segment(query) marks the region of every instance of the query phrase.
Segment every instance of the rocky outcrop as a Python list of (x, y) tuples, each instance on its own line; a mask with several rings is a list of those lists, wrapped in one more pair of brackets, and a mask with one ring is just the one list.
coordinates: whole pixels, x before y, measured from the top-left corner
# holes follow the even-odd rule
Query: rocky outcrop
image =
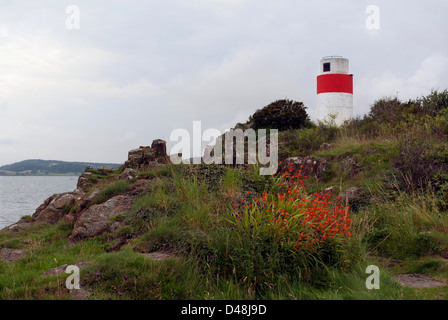
[[(54, 224), (62, 220), (68, 223), (73, 223), (74, 227), (70, 239), (71, 243), (99, 235), (106, 231), (113, 231), (120, 227), (122, 223), (115, 221), (110, 221), (112, 217), (130, 210), (135, 198), (145, 191), (149, 180), (145, 179), (136, 180), (138, 173), (137, 169), (143, 166), (152, 166), (169, 163), (169, 158), (166, 153), (166, 144), (164, 140), (157, 139), (153, 141), (151, 147), (143, 147), (129, 151), (129, 157), (125, 164), (125, 168), (120, 175), (107, 175), (115, 173), (115, 169), (108, 167), (100, 167), (95, 172), (92, 167), (87, 167), (79, 177), (76, 190), (50, 196), (37, 208), (31, 219), (23, 219), (14, 224), (0, 230), (2, 232), (19, 232), (31, 226), (36, 222)], [(88, 187), (94, 186), (93, 182), (101, 175), (101, 180), (106, 182), (109, 177), (109, 181), (116, 181), (116, 179), (133, 180), (132, 187), (121, 194), (113, 197), (103, 203), (98, 203), (97, 199), (102, 189), (95, 189), (88, 191)], [(19, 252), (2, 250), (2, 256), (17, 256)]]
[(45, 200), (43, 204), (37, 208), (33, 215), (34, 221), (49, 223), (53, 224), (57, 222), (67, 214), (76, 201), (81, 199), (82, 195), (79, 191), (70, 192), (64, 193), (58, 195), (54, 195)]
[(370, 204), (371, 198), (364, 188), (357, 186), (347, 189), (339, 195), (341, 203), (345, 205), (345, 204), (349, 205), (352, 212), (358, 212)]
[(107, 166), (100, 166), (99, 168), (98, 166), (98, 171), (106, 174), (112, 173), (116, 170), (114, 168)]
[(89, 172), (87, 167), (86, 170), (82, 173), (78, 179), (77, 188), (77, 189), (82, 190), (86, 188), (89, 184), (90, 183), (90, 179), (93, 175), (93, 173)]
[(340, 161), (342, 165), (343, 170), (349, 174), (349, 176), (353, 176), (357, 174), (359, 171), (361, 167), (356, 160), (351, 157), (344, 157), (346, 158), (341, 158)]
[(4, 248), (0, 248), (0, 261), (7, 262), (13, 262), (22, 258), (26, 255), (26, 251), (17, 249)]
[(0, 230), (0, 233), (5, 232), (19, 232), (24, 230), (33, 225), (33, 221), (27, 220), (19, 220), (18, 222), (8, 226)]
[[(134, 182), (131, 188), (124, 193), (125, 194), (118, 195), (101, 204), (96, 204), (81, 211), (81, 213), (77, 215), (72, 233), (70, 237), (70, 242), (73, 243), (96, 236), (105, 232), (116, 230), (122, 226), (122, 223), (117, 221), (111, 221), (111, 218), (115, 216), (126, 212), (130, 210), (135, 199), (145, 192), (147, 187), (150, 182), (144, 179), (141, 179)], [(93, 192), (91, 196), (93, 200), (94, 198)]]
[(166, 153), (166, 141), (159, 139), (155, 139), (152, 143), (151, 147), (147, 146), (142, 146), (138, 149), (130, 150), (128, 154), (128, 160), (124, 163), (124, 167), (127, 168), (137, 169), (141, 167), (146, 165), (150, 166), (154, 166), (160, 164), (165, 164), (169, 163), (169, 158)]
[(340, 197), (342, 202), (349, 202), (351, 201), (360, 199), (361, 195), (361, 190), (363, 190), (359, 187), (352, 187), (347, 189), (338, 196)]
[(131, 208), (134, 199), (128, 195), (118, 195), (101, 204), (94, 205), (90, 207), (84, 212), (81, 215), (76, 221), (70, 240), (72, 242), (77, 242), (100, 234), (108, 230), (112, 231), (116, 229), (120, 226), (119, 222), (110, 223), (110, 219), (114, 216), (127, 211)]
[(297, 171), (301, 169), (301, 173), (303, 177), (314, 178), (320, 180), (325, 172), (329, 169), (330, 165), (325, 159), (308, 156), (306, 157), (291, 157), (286, 159), (282, 164), (280, 169), (280, 173), (284, 173), (289, 171), (291, 169)]
[(126, 180), (131, 180), (137, 177), (138, 176), (138, 172), (135, 170), (131, 168), (126, 168), (119, 177), (119, 179)]

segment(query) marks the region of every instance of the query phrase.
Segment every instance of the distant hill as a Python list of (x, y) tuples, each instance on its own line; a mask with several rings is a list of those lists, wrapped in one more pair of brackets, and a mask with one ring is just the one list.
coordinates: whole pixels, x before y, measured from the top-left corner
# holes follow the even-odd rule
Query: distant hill
[(71, 162), (52, 160), (47, 160), (31, 159), (7, 165), (0, 166), (0, 176), (29, 175), (80, 175), (85, 169), (88, 166), (92, 167), (96, 169), (102, 166), (108, 166), (116, 169), (120, 167), (120, 164), (108, 163)]

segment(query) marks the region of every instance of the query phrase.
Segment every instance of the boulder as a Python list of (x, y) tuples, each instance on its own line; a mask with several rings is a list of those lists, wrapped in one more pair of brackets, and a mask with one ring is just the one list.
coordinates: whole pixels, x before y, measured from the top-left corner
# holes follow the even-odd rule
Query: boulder
[(361, 189), (362, 191), (361, 187), (352, 187), (347, 189), (338, 196), (340, 197), (342, 203), (350, 202), (350, 201), (359, 199), (360, 197)]
[(50, 203), (57, 197), (57, 195), (53, 195), (49, 197), (36, 209), (34, 214), (33, 215), (34, 217), (38, 215), (39, 215), (40, 212), (47, 208)]
[(0, 248), (0, 261), (7, 262), (13, 262), (22, 258), (26, 255), (26, 251), (17, 249), (4, 248)]
[(141, 147), (138, 149), (134, 149), (129, 151), (128, 154), (128, 159), (125, 163), (124, 166), (127, 168), (138, 168), (139, 166), (143, 161), (143, 157), (144, 151), (146, 147)]
[(151, 147), (147, 146), (141, 146), (137, 149), (130, 150), (128, 153), (128, 160), (124, 163), (124, 167), (127, 168), (137, 169), (143, 166), (154, 166), (158, 164), (165, 164), (169, 163), (169, 158), (166, 153), (166, 141), (159, 139), (155, 139), (152, 143)]
[(98, 166), (98, 171), (105, 173), (111, 173), (115, 171), (115, 169), (109, 166), (100, 166), (99, 168)]
[(70, 205), (73, 204), (73, 203), (75, 199), (74, 195), (70, 193), (66, 193), (58, 196), (50, 203), (55, 209), (64, 209), (65, 207)]
[(320, 146), (319, 151), (321, 151), (328, 150), (332, 148), (331, 144), (327, 143), (324, 143)]
[(131, 168), (126, 168), (123, 172), (119, 177), (119, 179), (122, 179), (131, 180), (137, 177), (138, 176), (138, 172), (135, 170)]
[(343, 167), (344, 172), (348, 172), (349, 175), (352, 176), (356, 175), (359, 172), (360, 166), (355, 159), (354, 159), (350, 157), (346, 157), (342, 159), (341, 158), (341, 162)]
[(67, 209), (72, 207), (76, 200), (76, 195), (72, 192), (68, 192), (57, 195), (54, 195), (45, 200), (43, 204), (39, 206), (33, 216), (36, 222), (43, 222), (53, 224), (57, 223), (64, 215), (68, 213)]
[(306, 157), (291, 157), (286, 159), (282, 164), (280, 170), (281, 174), (287, 172), (292, 168), (295, 172), (301, 169), (302, 177), (315, 177), (318, 181), (322, 177), (325, 172), (329, 169), (330, 165), (325, 159), (308, 156)]
[(24, 230), (28, 228), (33, 225), (33, 221), (25, 220), (20, 220), (18, 222), (8, 226), (0, 230), (0, 233), (5, 232), (19, 232)]
[(117, 215), (129, 211), (132, 205), (132, 197), (125, 195), (118, 195), (101, 204), (94, 205), (90, 207), (80, 215), (75, 224), (70, 240), (72, 242), (76, 242), (99, 235), (108, 230), (115, 229), (119, 227), (117, 223), (110, 223), (110, 218)]
[(152, 142), (151, 148), (154, 153), (155, 159), (158, 163), (168, 163), (168, 159), (166, 149), (166, 143), (165, 141), (160, 139), (157, 139)]
[(95, 199), (95, 198), (101, 194), (101, 189), (96, 189), (88, 196), (87, 201), (91, 201)]
[(77, 188), (77, 189), (81, 190), (85, 188), (89, 185), (89, 179), (93, 174), (90, 172), (85, 171), (85, 172), (82, 173), (78, 179)]

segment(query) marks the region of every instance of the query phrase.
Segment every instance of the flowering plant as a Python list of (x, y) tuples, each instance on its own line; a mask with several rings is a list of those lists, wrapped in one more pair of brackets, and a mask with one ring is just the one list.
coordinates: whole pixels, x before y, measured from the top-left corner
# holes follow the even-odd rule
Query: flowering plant
[(255, 198), (248, 204), (243, 198), (239, 203), (233, 204), (234, 210), (232, 217), (229, 221), (232, 229), (251, 233), (253, 237), (269, 234), (277, 244), (283, 247), (287, 246), (290, 249), (312, 251), (316, 250), (327, 241), (332, 239), (345, 240), (351, 236), (350, 227), (349, 207), (341, 204), (338, 197), (335, 202), (330, 201), (330, 195), (318, 193), (309, 194), (306, 190), (300, 168), (297, 172), (292, 166), (282, 175), (279, 186), (281, 190), (275, 194), (263, 193), (261, 197)]

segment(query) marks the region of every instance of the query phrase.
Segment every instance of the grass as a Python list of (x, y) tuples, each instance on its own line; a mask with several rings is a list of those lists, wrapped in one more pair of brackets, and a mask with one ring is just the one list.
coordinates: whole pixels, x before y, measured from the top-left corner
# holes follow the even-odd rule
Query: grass
[(123, 193), (127, 191), (132, 185), (132, 183), (128, 181), (124, 180), (118, 180), (118, 181), (108, 184), (100, 190), (100, 192), (89, 202), (89, 206), (96, 204), (100, 204), (105, 202), (115, 196)]
[[(90, 265), (81, 270), (82, 286), (94, 294), (89, 299), (218, 300), (367, 300), (448, 299), (448, 286), (428, 289), (402, 288), (391, 276), (404, 273), (425, 274), (441, 281), (448, 281), (446, 258), (448, 254), (448, 217), (446, 213), (446, 172), (440, 164), (447, 164), (446, 143), (440, 141), (445, 129), (442, 122), (423, 117), (425, 130), (414, 130), (413, 134), (421, 141), (427, 141), (427, 157), (419, 161), (419, 169), (428, 167), (432, 170), (408, 170), (412, 163), (404, 161), (407, 153), (418, 157), (418, 150), (403, 149), (403, 135), (410, 127), (398, 117), (392, 103), (387, 113), (376, 111), (365, 120), (356, 120), (341, 129), (326, 124), (280, 134), (283, 144), (281, 156), (310, 155), (326, 159), (331, 167), (320, 180), (308, 179), (305, 184), (310, 196), (332, 185), (336, 190), (328, 201), (334, 201), (337, 195), (349, 187), (361, 187), (361, 197), (350, 201), (351, 237), (332, 247), (330, 241), (313, 253), (288, 247), (288, 241), (275, 227), (264, 232), (251, 227), (256, 215), (248, 205), (266, 193), (274, 196), (282, 192), (280, 176), (260, 176), (256, 165), (240, 168), (212, 165), (192, 165), (164, 166), (140, 169), (137, 179), (149, 179), (146, 191), (135, 199), (131, 210), (114, 216), (111, 222), (120, 222), (120, 228), (71, 246), (68, 241), (74, 225), (61, 222), (55, 225), (35, 223), (30, 228), (14, 233), (0, 233), (0, 248), (26, 250), (27, 256), (12, 263), (0, 263), (0, 299), (71, 299), (69, 292), (59, 284), (69, 275), (41, 277), (45, 271), (66, 264), (89, 260)], [(108, 175), (98, 171), (92, 171), (90, 191), (99, 190), (89, 205), (101, 203), (132, 188), (134, 181), (116, 180), (122, 169)], [(366, 289), (366, 268), (374, 264), (380, 269), (380, 290)], [(143, 254), (151, 252), (169, 252), (174, 258), (163, 261), (153, 261)], [(425, 189), (414, 185), (407, 174), (418, 178), (422, 172), (428, 180)], [(234, 205), (242, 202), (246, 216), (235, 215)], [(437, 139), (426, 139), (418, 134), (433, 135), (432, 130), (437, 130)], [(322, 142), (332, 143), (330, 150), (318, 150)], [(419, 128), (419, 117), (414, 117), (408, 121)], [(280, 204), (271, 196), (270, 200), (276, 207)], [(413, 110), (407, 107), (402, 109), (407, 114)], [(23, 218), (32, 222), (32, 216)]]
[[(399, 258), (403, 258), (411, 256), (422, 256), (432, 254), (439, 254), (448, 252), (448, 237), (446, 236), (448, 229), (448, 220), (445, 214), (441, 212), (435, 203), (435, 199), (430, 195), (423, 194), (411, 196), (402, 192), (395, 200), (387, 200), (381, 203), (377, 203), (360, 213), (360, 219), (367, 219), (371, 221), (372, 225), (371, 231), (367, 234), (365, 238), (371, 251), (375, 251), (385, 256), (393, 256)], [(389, 222), (394, 220), (394, 224)]]
[[(345, 258), (351, 261), (345, 269), (326, 267), (311, 282), (279, 269), (279, 273), (266, 274), (265, 285), (260, 286), (241, 277), (217, 270), (210, 256), (227, 252), (229, 235), (225, 220), (234, 200), (242, 196), (249, 200), (256, 189), (246, 181), (256, 181), (253, 173), (229, 168), (224, 172), (215, 172), (220, 188), (210, 188), (205, 179), (189, 174), (183, 167), (172, 171), (162, 170), (150, 176), (152, 180), (146, 193), (136, 200), (130, 212), (113, 218), (117, 221), (125, 221), (125, 227), (115, 233), (69, 246), (67, 240), (73, 225), (61, 223), (51, 226), (38, 224), (18, 233), (0, 234), (0, 247), (25, 249), (30, 253), (27, 257), (13, 263), (0, 263), (0, 299), (72, 299), (67, 290), (60, 285), (68, 275), (41, 277), (42, 273), (52, 268), (81, 261), (89, 261), (92, 265), (80, 271), (83, 285), (93, 293), (92, 299), (231, 299), (282, 299), (403, 299), (420, 294), (413, 291), (404, 291), (385, 271), (381, 273), (381, 290), (367, 290), (365, 286), (365, 268), (370, 262), (359, 258), (376, 245), (376, 250), (398, 256), (410, 254), (402, 248), (403, 238), (390, 237), (379, 246), (371, 232), (381, 230), (381, 225), (391, 226), (382, 210), (392, 204), (379, 205), (375, 211), (363, 211), (354, 216), (352, 228), (354, 235), (347, 244), (350, 255)], [(407, 224), (413, 233), (408, 237), (415, 237), (419, 226), (424, 226), (430, 230), (444, 230), (446, 225), (443, 219), (438, 219), (438, 212), (428, 208), (423, 215), (417, 201), (410, 203), (408, 198), (391, 203), (397, 205), (395, 221), (402, 217), (403, 223), (408, 221), (405, 217), (411, 213), (416, 217)], [(102, 200), (128, 189), (131, 183), (118, 181), (109, 185), (101, 191)], [(170, 251), (180, 258), (159, 262), (148, 259), (139, 252)], [(420, 272), (438, 274), (441, 264), (429, 262), (419, 267)], [(129, 241), (120, 251), (110, 251), (112, 240), (127, 237)], [(259, 183), (267, 190), (277, 190), (277, 180), (272, 178)], [(282, 264), (278, 257), (272, 256), (272, 260), (267, 260), (266, 271)], [(240, 266), (251, 254), (241, 244), (246, 243), (248, 239), (241, 243)], [(404, 236), (403, 225), (399, 224), (391, 234)], [(251, 195), (245, 192), (246, 188), (250, 188)]]
[[(60, 281), (65, 281), (66, 275), (43, 277), (42, 274), (46, 271), (64, 264), (73, 264), (80, 261), (91, 261), (100, 252), (101, 246), (98, 242), (92, 241), (87, 241), (77, 246), (69, 247), (67, 238), (71, 231), (71, 225), (62, 223), (53, 226), (43, 225), (36, 225), (15, 235), (15, 241), (20, 240), (21, 244), (20, 248), (25, 249), (28, 253), (25, 257), (13, 263), (8, 263), (0, 262), (0, 299), (4, 300), (9, 299), (53, 299), (57, 298), (68, 299), (69, 297), (67, 290), (61, 290)], [(10, 241), (8, 241), (8, 237), (2, 237), (0, 242), (3, 247), (9, 248)]]

